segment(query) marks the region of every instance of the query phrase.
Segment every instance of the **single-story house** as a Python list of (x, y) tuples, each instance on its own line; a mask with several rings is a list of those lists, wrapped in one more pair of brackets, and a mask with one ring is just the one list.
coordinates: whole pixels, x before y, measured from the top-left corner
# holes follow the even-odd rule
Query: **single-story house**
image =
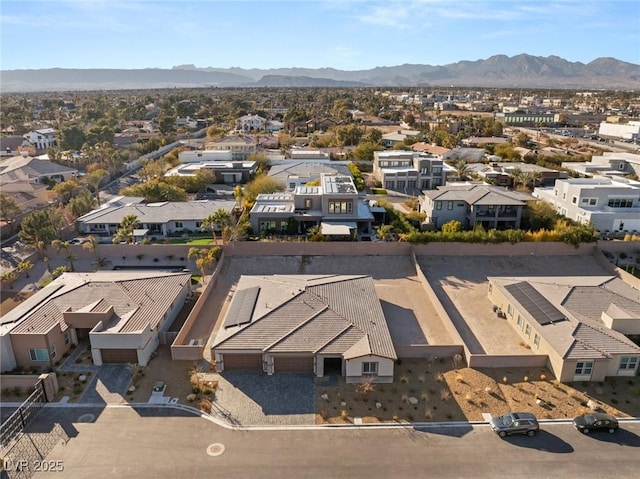
[(83, 339), (89, 339), (94, 364), (101, 365), (107, 363), (138, 363), (144, 367), (159, 344), (159, 333), (167, 331), (191, 294), (191, 277), (190, 273), (100, 271), (93, 273), (65, 273), (12, 310), (2, 316), (0, 327), (0, 371), (9, 371), (16, 367), (27, 368), (35, 367), (47, 369), (62, 359), (65, 354)]
[(139, 229), (148, 229), (148, 236), (168, 236), (197, 231), (201, 231), (202, 221), (209, 215), (220, 209), (232, 213), (236, 204), (235, 200), (228, 199), (204, 200), (181, 202), (172, 202), (144, 203), (142, 198), (119, 198), (114, 202), (110, 202), (80, 217), (76, 220), (78, 228), (82, 233), (106, 236), (115, 235), (124, 216), (135, 215), (139, 222)]
[(636, 376), (640, 368), (640, 347), (627, 336), (640, 334), (640, 303), (638, 291), (622, 280), (614, 277), (588, 276), (572, 277), (554, 276), (550, 277), (490, 277), (488, 296), (494, 306), (496, 313), (505, 318), (535, 354), (547, 354), (548, 360), (547, 366), (561, 382), (582, 381), (601, 381), (610, 376)]
[(331, 374), (343, 375), (347, 382), (355, 383), (369, 380), (388, 383), (393, 381), (394, 362), (397, 358), (385, 317), (379, 300), (376, 294), (372, 277), (351, 275), (289, 275), (251, 276), (242, 275), (239, 281), (221, 327), (212, 346), (212, 353), (218, 371), (243, 370), (263, 371), (269, 375), (291, 372), (314, 374), (319, 377)]

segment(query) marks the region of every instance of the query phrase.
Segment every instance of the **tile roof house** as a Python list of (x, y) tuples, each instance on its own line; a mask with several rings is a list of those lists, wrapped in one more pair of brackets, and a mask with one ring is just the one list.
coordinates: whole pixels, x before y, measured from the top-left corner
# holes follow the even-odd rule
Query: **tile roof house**
[(42, 183), (48, 179), (52, 179), (56, 181), (64, 181), (78, 175), (78, 169), (67, 167), (47, 160), (43, 160), (28, 156), (13, 156), (15, 157), (0, 159), (0, 184), (12, 183), (21, 181), (35, 183)]
[(94, 364), (99, 365), (106, 363), (138, 363), (145, 366), (159, 343), (158, 333), (167, 331), (191, 293), (190, 273), (142, 272), (113, 272), (65, 273), (12, 310), (2, 316), (0, 327), (0, 370), (4, 371), (19, 367), (28, 368), (32, 367), (49, 368), (83, 338), (89, 338)]
[(617, 277), (588, 276), (572, 277), (555, 276), (551, 277), (524, 277), (520, 278), (490, 277), (488, 295), (496, 311), (500, 312), (534, 353), (548, 355), (548, 366), (560, 382), (583, 381), (601, 381), (610, 376), (635, 376), (640, 369), (640, 347), (627, 336), (640, 334), (640, 303), (638, 291)]
[(148, 230), (149, 235), (166, 236), (177, 235), (187, 232), (200, 231), (202, 221), (209, 215), (220, 209), (233, 213), (236, 204), (235, 200), (228, 199), (212, 200), (201, 200), (182, 202), (143, 203), (143, 198), (135, 198), (119, 197), (110, 202), (80, 217), (76, 221), (79, 230), (87, 234), (104, 235), (110, 236), (115, 234), (123, 218), (128, 215), (135, 215), (140, 223), (139, 228)]
[(383, 311), (370, 276), (312, 275), (244, 276), (240, 279), (223, 323), (212, 346), (212, 353), (219, 371), (242, 369), (263, 371), (270, 375), (287, 372), (313, 373), (320, 377), (330, 374), (339, 374), (345, 377), (347, 382), (361, 382), (371, 377), (376, 382), (392, 382), (394, 362), (397, 358)]
[(523, 212), (527, 200), (531, 199), (529, 195), (499, 187), (481, 184), (462, 184), (440, 187), (436, 190), (424, 191), (419, 200), (420, 211), (426, 212), (426, 218), (424, 224), (430, 228), (439, 229), (444, 224), (453, 220), (460, 221), (465, 228), (472, 228), (480, 224), (486, 229), (504, 229), (508, 228), (519, 229)]

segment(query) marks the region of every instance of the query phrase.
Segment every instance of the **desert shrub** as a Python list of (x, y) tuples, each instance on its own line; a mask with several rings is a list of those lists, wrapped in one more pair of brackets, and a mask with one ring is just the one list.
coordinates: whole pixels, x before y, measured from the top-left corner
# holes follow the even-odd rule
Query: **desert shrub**
[(505, 375), (502, 379), (502, 382), (505, 384), (507, 384), (509, 381), (507, 377)]
[(82, 392), (82, 385), (78, 383), (75, 383), (73, 387), (73, 393), (77, 395), (81, 394)]
[(201, 398), (199, 402), (199, 409), (207, 413), (210, 413), (212, 409), (212, 403), (210, 399), (208, 398)]
[(449, 390), (445, 389), (442, 389), (440, 393), (440, 399), (443, 401), (447, 401), (451, 398), (451, 394)]
[(341, 410), (340, 415), (341, 419), (345, 420), (347, 418), (348, 414), (346, 410)]
[(424, 416), (426, 420), (431, 420), (432, 418), (432, 412), (430, 410), (426, 410)]
[(546, 381), (547, 378), (545, 374), (541, 374), (540, 376), (540, 380), (542, 381)]
[(443, 373), (438, 373), (436, 377), (436, 380), (439, 382), (444, 382), (445, 378)]
[(404, 384), (408, 383), (409, 381), (408, 377), (405, 375), (404, 375), (400, 377), (399, 381)]
[(418, 378), (418, 381), (421, 383), (425, 382), (425, 377), (424, 375), (420, 375)]
[(460, 383), (465, 384), (465, 382), (463, 376), (461, 374), (457, 374), (455, 378), (456, 382)]

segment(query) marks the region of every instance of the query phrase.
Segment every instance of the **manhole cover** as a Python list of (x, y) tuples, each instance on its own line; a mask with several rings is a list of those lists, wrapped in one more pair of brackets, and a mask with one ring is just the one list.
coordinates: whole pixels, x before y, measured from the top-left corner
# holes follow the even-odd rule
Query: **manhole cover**
[(225, 446), (223, 444), (219, 443), (215, 443), (210, 445), (207, 449), (207, 454), (210, 456), (219, 456), (223, 454), (225, 450)]
[(80, 416), (77, 420), (77, 422), (82, 423), (91, 423), (95, 421), (95, 415), (91, 414), (87, 413), (89, 414), (84, 414)]

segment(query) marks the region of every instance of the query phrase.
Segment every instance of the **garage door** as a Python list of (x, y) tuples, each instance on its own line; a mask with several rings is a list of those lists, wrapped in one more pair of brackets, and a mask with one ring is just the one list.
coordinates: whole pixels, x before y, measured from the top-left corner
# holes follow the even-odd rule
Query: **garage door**
[(283, 357), (274, 357), (274, 365), (275, 373), (291, 372), (304, 373), (313, 373), (314, 361), (313, 356), (307, 357)]
[(223, 354), (223, 366), (224, 370), (262, 370), (262, 354)]
[(100, 349), (103, 363), (138, 363), (137, 349)]

